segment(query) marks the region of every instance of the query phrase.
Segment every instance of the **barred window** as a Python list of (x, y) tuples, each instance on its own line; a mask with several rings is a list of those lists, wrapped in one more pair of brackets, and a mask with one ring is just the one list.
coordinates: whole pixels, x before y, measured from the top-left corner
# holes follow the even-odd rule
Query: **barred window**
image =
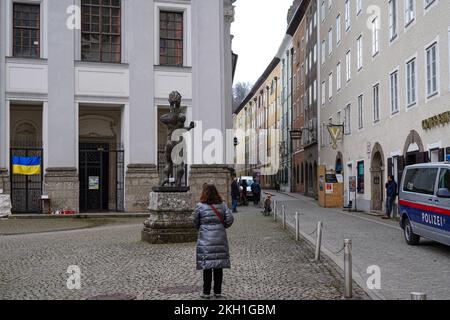
[(15, 3), (13, 9), (13, 53), (14, 57), (39, 58), (40, 56), (40, 5), (32, 4)]
[(184, 31), (183, 24), (183, 12), (178, 12), (160, 11), (160, 65), (183, 66), (183, 35)]
[(111, 63), (121, 63), (121, 0), (82, 0), (82, 7), (81, 12), (82, 20), (81, 37), (82, 35), (81, 46), (81, 57), (82, 61), (102, 62)]

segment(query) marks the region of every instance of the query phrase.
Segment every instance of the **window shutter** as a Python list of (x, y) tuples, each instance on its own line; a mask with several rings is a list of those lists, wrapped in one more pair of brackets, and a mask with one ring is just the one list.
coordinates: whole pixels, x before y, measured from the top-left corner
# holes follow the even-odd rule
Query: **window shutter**
[(420, 152), (416, 154), (416, 163), (419, 164), (424, 163), (428, 163), (429, 161), (429, 153), (427, 152)]
[(438, 161), (440, 162), (444, 162), (445, 160), (445, 149), (443, 148), (442, 147), (439, 151), (439, 159)]
[(390, 158), (388, 160), (388, 176), (394, 175), (393, 174), (393, 160), (394, 159)]

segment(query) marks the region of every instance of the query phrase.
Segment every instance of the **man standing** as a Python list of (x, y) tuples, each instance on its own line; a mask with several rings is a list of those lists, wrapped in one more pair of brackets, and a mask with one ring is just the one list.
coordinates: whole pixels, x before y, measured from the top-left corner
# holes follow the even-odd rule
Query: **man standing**
[(395, 201), (397, 196), (398, 186), (394, 179), (394, 176), (390, 175), (388, 177), (388, 181), (386, 184), (386, 193), (387, 197), (386, 202), (386, 215), (382, 218), (385, 219), (390, 219)]
[(240, 193), (239, 187), (236, 176), (235, 176), (231, 185), (231, 189), (232, 205), (232, 209), (233, 213), (237, 213), (238, 199), (239, 201)]
[(247, 198), (247, 191), (248, 185), (246, 180), (242, 180), (241, 186), (242, 188), (242, 202), (244, 206), (246, 206), (248, 205)]
[(259, 183), (256, 179), (253, 184), (252, 183), (251, 188), (253, 196), (254, 205), (257, 206), (258, 206), (260, 201), (261, 195), (261, 188)]

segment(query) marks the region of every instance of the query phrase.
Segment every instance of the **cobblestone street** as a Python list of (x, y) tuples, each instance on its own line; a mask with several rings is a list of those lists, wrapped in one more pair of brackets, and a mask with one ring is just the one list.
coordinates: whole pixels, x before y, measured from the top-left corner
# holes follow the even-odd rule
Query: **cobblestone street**
[[(0, 299), (85, 299), (100, 295), (126, 294), (135, 296), (139, 299), (198, 299), (202, 283), (201, 272), (195, 271), (195, 244), (151, 245), (140, 241), (141, 219), (122, 219), (123, 222), (89, 227), (81, 224), (79, 230), (0, 236)], [(232, 259), (232, 269), (224, 271), (224, 293), (227, 299), (341, 299), (343, 295), (343, 280), (338, 267), (326, 259), (318, 264), (311, 262), (314, 256), (313, 248), (303, 241), (298, 243), (269, 217), (263, 217), (256, 208), (249, 207), (237, 214), (235, 224), (229, 231), (229, 237)], [(66, 272), (69, 265), (78, 265), (82, 270), (81, 290), (68, 290), (65, 284), (69, 276)], [(355, 285), (357, 299), (368, 299), (364, 292)], [(31, 224), (50, 223), (44, 220), (27, 221)], [(4, 224), (12, 221), (0, 221), (0, 226), (5, 235)], [(26, 230), (26, 221), (21, 221), (22, 227)]]

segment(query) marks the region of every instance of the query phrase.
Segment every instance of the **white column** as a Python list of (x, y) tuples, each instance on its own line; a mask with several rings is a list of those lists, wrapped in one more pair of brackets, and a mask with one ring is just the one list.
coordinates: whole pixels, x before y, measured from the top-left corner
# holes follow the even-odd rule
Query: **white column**
[(49, 143), (48, 128), (48, 103), (46, 100), (44, 103), (43, 101), (42, 114), (42, 127), (43, 155), (43, 160), (44, 168), (48, 167), (49, 152), (49, 148), (48, 141)]
[(47, 168), (76, 168), (76, 152), (77, 148), (76, 143), (76, 113), (74, 106), (74, 60), (75, 56), (74, 41), (74, 31), (66, 27), (67, 12), (67, 8), (73, 4), (73, 0), (60, 0), (58, 1), (50, 1), (48, 9), (48, 29), (52, 31), (48, 33), (48, 86), (49, 90), (48, 95), (48, 120), (47, 124), (48, 142), (48, 155)]
[(4, 27), (6, 24), (6, 1), (0, 1), (0, 168), (7, 168), (7, 140), (6, 142), (7, 134), (6, 130), (9, 120), (6, 115), (6, 111), (5, 90), (6, 73), (5, 68), (6, 44), (6, 31)]
[(154, 5), (153, 1), (143, 0), (133, 0), (131, 5), (130, 3), (126, 5), (127, 14), (130, 18), (127, 25), (128, 29), (127, 33), (122, 35), (129, 38), (127, 42), (133, 45), (135, 49), (128, 52), (128, 57), (130, 64), (130, 95), (128, 111), (129, 141), (131, 142), (127, 147), (127, 152), (129, 160), (129, 164), (155, 164), (155, 160), (156, 148), (153, 128), (157, 123), (155, 117), (154, 88), (154, 57), (153, 59), (155, 41), (153, 32), (149, 32), (154, 29)]

